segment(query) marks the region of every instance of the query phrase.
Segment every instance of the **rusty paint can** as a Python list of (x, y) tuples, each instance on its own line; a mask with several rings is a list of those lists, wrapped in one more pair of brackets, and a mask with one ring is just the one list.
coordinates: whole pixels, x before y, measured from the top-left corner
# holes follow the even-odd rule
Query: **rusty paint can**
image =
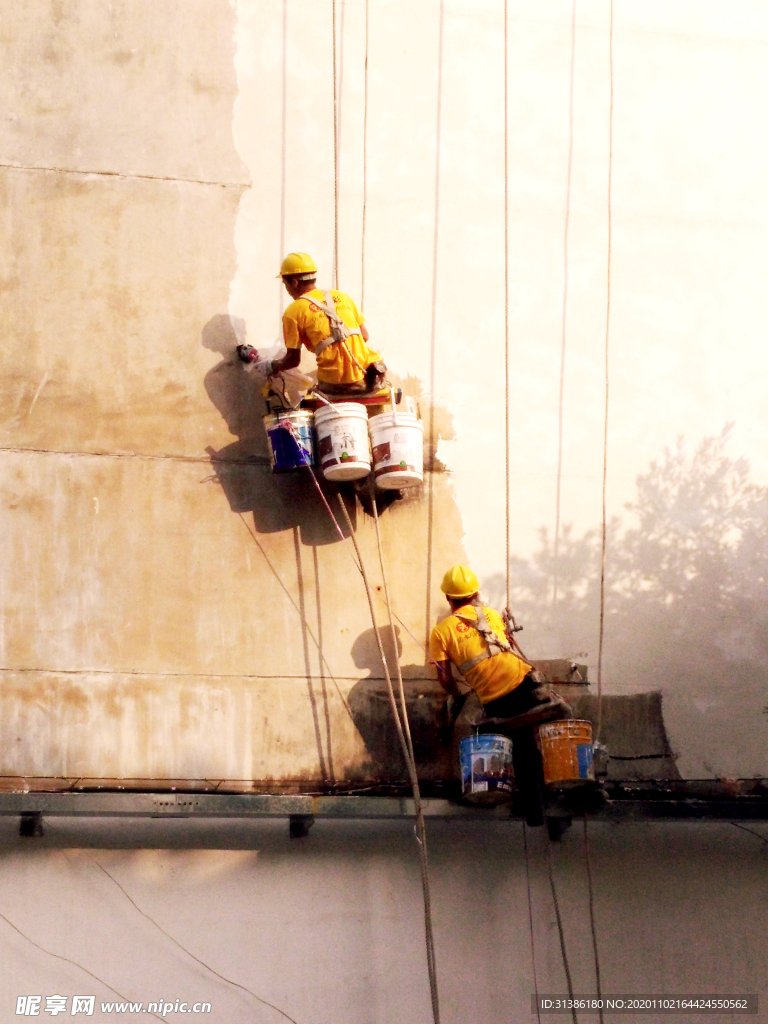
[(543, 764), (544, 780), (547, 785), (561, 788), (574, 787), (594, 780), (592, 724), (586, 720), (569, 719), (539, 724), (538, 733)]
[(462, 793), (466, 801), (479, 804), (494, 805), (507, 802), (511, 799), (514, 783), (514, 772), (512, 762), (512, 741), (505, 736), (493, 734), (472, 735), (461, 740), (459, 747), (459, 756), (462, 781)]

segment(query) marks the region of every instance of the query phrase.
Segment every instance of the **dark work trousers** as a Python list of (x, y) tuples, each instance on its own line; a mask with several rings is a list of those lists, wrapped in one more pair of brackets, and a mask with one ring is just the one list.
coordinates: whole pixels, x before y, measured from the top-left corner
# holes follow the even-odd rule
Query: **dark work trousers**
[[(479, 727), (481, 733), (497, 733), (508, 736), (513, 741), (513, 765), (517, 784), (522, 800), (526, 823), (530, 826), (539, 826), (543, 824), (544, 781), (541, 755), (536, 744), (534, 726), (517, 729), (510, 729), (490, 723)], [(509, 693), (484, 705), (484, 713), (487, 718), (510, 718), (525, 712), (542, 702), (532, 693), (538, 686), (529, 673), (516, 688)]]

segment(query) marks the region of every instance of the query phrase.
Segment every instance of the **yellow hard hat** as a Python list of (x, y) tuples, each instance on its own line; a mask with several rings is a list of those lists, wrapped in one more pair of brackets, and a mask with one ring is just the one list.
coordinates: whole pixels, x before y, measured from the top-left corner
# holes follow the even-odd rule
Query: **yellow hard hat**
[(458, 564), (446, 571), (441, 584), (441, 589), (448, 597), (459, 598), (471, 596), (479, 591), (479, 582), (475, 574), (467, 565)]
[(289, 254), (283, 259), (280, 269), (280, 273), (276, 276), (281, 277), (288, 275), (299, 275), (317, 273), (317, 268), (311, 256), (306, 253), (294, 252)]

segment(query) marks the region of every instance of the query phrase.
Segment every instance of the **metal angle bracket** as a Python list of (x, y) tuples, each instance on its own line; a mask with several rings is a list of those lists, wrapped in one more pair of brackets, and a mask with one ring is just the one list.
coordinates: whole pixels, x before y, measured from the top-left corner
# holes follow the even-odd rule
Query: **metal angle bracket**
[(308, 836), (311, 827), (315, 821), (314, 815), (297, 814), (289, 816), (289, 835), (290, 839), (305, 838)]
[(30, 812), (28, 813), (22, 813), (20, 817), (19, 833), (20, 837), (37, 838), (44, 836), (43, 817), (42, 812)]

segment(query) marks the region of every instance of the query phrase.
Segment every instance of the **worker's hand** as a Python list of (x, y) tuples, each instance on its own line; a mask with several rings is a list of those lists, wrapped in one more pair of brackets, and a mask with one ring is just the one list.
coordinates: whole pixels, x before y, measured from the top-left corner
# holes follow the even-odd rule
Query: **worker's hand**
[(253, 363), (257, 361), (259, 357), (258, 351), (250, 345), (245, 344), (241, 344), (236, 347), (238, 358), (245, 363)]
[(270, 377), (273, 373), (273, 361), (264, 359), (265, 360), (260, 360), (254, 364), (254, 369), (265, 377)]

